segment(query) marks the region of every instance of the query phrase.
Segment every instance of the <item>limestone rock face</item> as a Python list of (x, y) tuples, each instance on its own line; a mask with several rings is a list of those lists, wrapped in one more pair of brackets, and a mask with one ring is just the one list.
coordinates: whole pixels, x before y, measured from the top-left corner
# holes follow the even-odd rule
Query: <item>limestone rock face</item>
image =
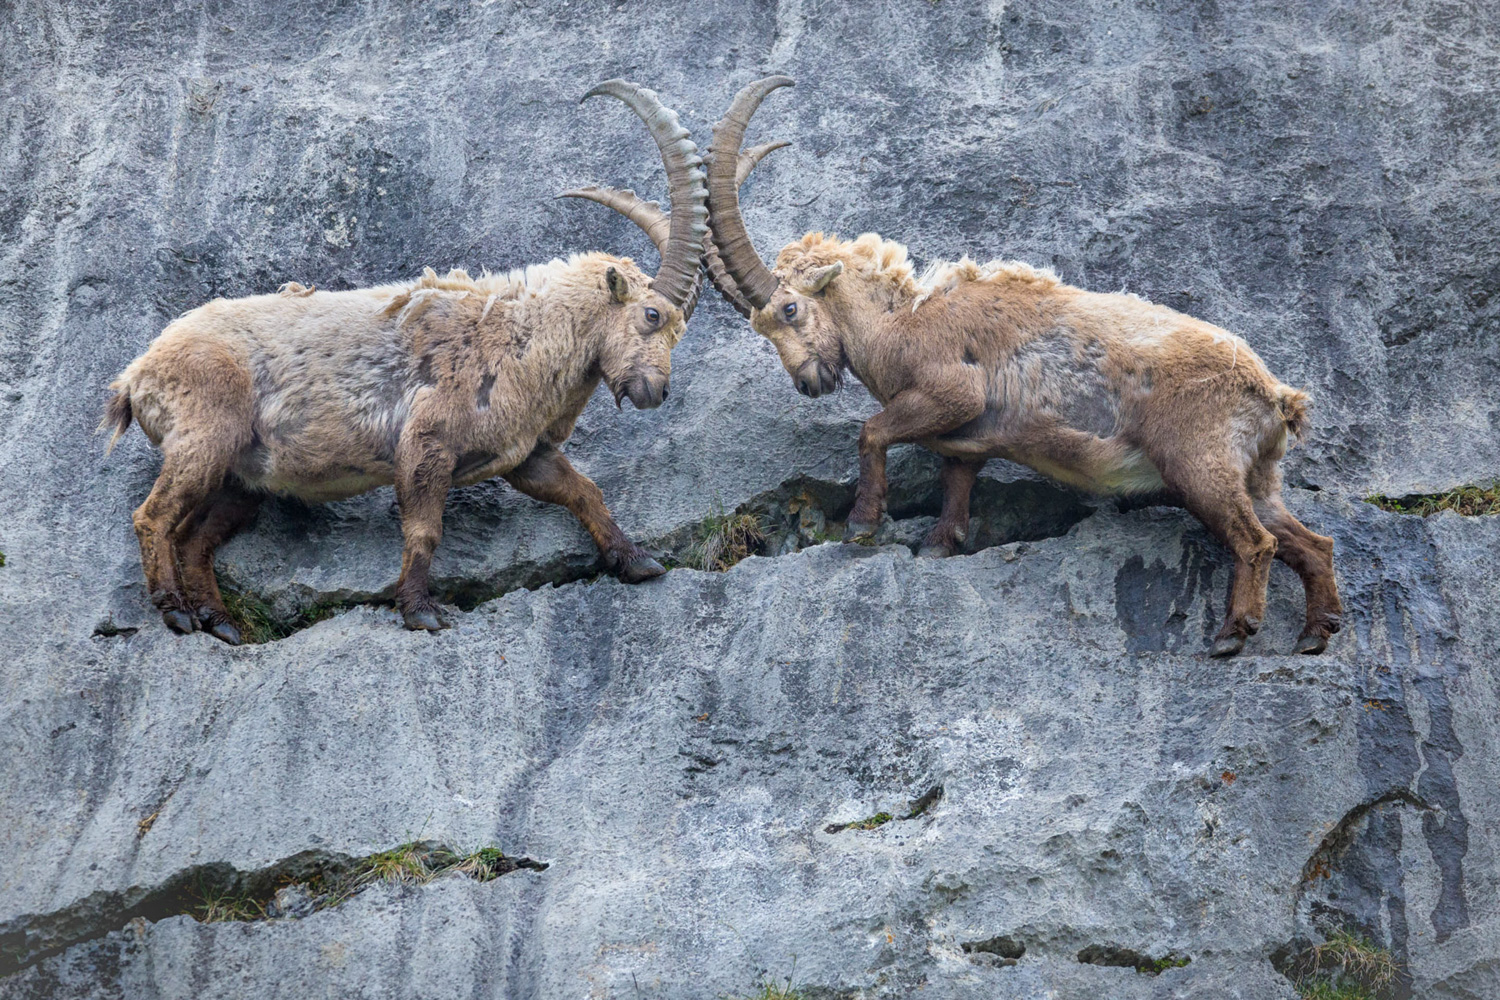
[[(1296, 956), (1334, 927), (1358, 931), (1402, 963), (1393, 996), (1472, 1000), (1500, 996), (1499, 519), (1388, 515), (1360, 498), (1438, 490), (1500, 476), (1498, 15), (1483, 5), (1041, 3), (405, 5), (20, 3), (0, 11), (0, 852), (0, 997), (719, 997), (790, 979), (809, 997), (1293, 997)], [(858, 386), (821, 401), (798, 397), (772, 352), (722, 302), (705, 300), (676, 354), (670, 400), (641, 414), (596, 398), (566, 449), (637, 539), (676, 553), (711, 513), (753, 505), (786, 528), (772, 551), (717, 574), (682, 568), (636, 588), (609, 580), (573, 518), (492, 482), (453, 493), (435, 573), (456, 627), (437, 636), (407, 634), (380, 601), (399, 572), (399, 528), (389, 490), (314, 509), (278, 500), (219, 557), (222, 577), (286, 618), (318, 605), (353, 605), (281, 641), (237, 648), (165, 632), (146, 597), (129, 516), (155, 479), (156, 455), (134, 430), (108, 458), (94, 432), (107, 382), (176, 315), (212, 297), (268, 292), (289, 279), (336, 289), (415, 276), (423, 266), (502, 269), (596, 248), (656, 261), (647, 239), (626, 220), (555, 193), (591, 181), (662, 192), (656, 149), (624, 108), (577, 100), (594, 82), (620, 75), (656, 88), (703, 144), (737, 88), (771, 71), (799, 80), (766, 100), (750, 138), (793, 140), (744, 189), (747, 222), (764, 256), (809, 228), (901, 238), (918, 259), (1018, 257), (1088, 289), (1133, 291), (1241, 333), (1281, 379), (1314, 394), (1313, 432), (1285, 461), (1293, 511), (1336, 542), (1346, 626), (1323, 658), (1288, 656), (1301, 621), (1301, 585), (1278, 564), (1265, 628), (1237, 660), (1204, 657), (1227, 598), (1230, 556), (1183, 511), (1080, 498), (997, 461), (976, 493), (976, 552), (938, 562), (910, 554), (935, 506), (935, 462), (908, 448), (893, 452), (892, 524), (875, 547), (819, 545), (848, 502), (859, 424), (876, 406)], [(488, 844), (537, 863), (486, 882), (454, 872), (421, 885), (381, 882), (319, 909), (299, 887), (306, 872), (421, 839), (464, 851)], [(208, 884), (283, 887), (272, 918), (202, 923), (187, 913)]]

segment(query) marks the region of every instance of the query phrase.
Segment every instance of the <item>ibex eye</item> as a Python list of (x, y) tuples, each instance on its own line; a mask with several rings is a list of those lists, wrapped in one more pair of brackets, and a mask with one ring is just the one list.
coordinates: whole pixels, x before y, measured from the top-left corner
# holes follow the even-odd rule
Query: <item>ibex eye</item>
[(783, 307), (783, 312), (786, 320), (790, 321), (794, 319), (797, 313), (797, 307), (796, 303), (790, 303)]
[(657, 309), (648, 307), (645, 311), (646, 320), (654, 325), (660, 322), (660, 314)]

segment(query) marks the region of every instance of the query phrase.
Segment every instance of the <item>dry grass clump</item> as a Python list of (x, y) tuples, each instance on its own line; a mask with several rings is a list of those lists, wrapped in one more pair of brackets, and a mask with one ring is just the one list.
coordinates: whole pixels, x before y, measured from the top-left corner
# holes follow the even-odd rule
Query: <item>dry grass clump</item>
[(711, 571), (724, 571), (758, 550), (766, 539), (759, 517), (748, 513), (725, 513), (721, 505), (716, 504), (714, 510), (699, 526), (697, 540), (688, 552), (688, 563), (696, 568)]
[(220, 587), (226, 610), (241, 634), (243, 643), (261, 644), (280, 640), (332, 616), (340, 610), (340, 605), (333, 603), (314, 604), (289, 618), (278, 617), (269, 604), (254, 593), (240, 591), (225, 585), (221, 578)]
[(190, 891), (192, 904), (187, 913), (202, 923), (257, 920), (265, 917), (264, 903), (242, 890), (209, 886), (200, 881)]
[(1500, 514), (1500, 482), (1486, 486), (1463, 486), (1443, 493), (1433, 494), (1416, 494), (1393, 498), (1383, 495), (1375, 495), (1367, 498), (1368, 502), (1388, 511), (1425, 517), (1444, 510), (1453, 510), (1464, 516), (1483, 516)]
[(1302, 1000), (1376, 1000), (1380, 990), (1394, 982), (1399, 972), (1399, 965), (1389, 951), (1374, 945), (1357, 935), (1342, 931), (1333, 934), (1322, 944), (1314, 946), (1306, 954), (1309, 971), (1297, 979), (1296, 987)]

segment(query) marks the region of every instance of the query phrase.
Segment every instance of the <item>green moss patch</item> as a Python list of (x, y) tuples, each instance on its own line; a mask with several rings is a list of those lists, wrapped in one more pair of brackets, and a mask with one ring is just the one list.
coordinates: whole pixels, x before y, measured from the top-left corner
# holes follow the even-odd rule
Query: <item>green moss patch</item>
[(1110, 945), (1093, 944), (1086, 947), (1077, 954), (1077, 961), (1082, 964), (1090, 964), (1109, 967), (1134, 968), (1138, 973), (1155, 976), (1169, 969), (1187, 966), (1191, 961), (1190, 957), (1172, 954), (1156, 957), (1127, 948)]
[(895, 817), (887, 812), (881, 812), (857, 821), (839, 824), (831, 824), (825, 828), (825, 832), (832, 834), (848, 830), (859, 830), (864, 831), (873, 830), (892, 821)]

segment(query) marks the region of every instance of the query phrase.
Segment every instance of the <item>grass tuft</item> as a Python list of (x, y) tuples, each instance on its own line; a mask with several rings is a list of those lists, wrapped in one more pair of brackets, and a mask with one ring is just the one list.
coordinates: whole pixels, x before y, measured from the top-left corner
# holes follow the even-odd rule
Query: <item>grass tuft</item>
[(264, 903), (241, 891), (207, 886), (200, 880), (190, 891), (191, 904), (188, 913), (202, 923), (260, 920), (266, 917)]
[(1399, 965), (1389, 951), (1379, 947), (1356, 935), (1341, 931), (1330, 935), (1327, 941), (1310, 949), (1306, 954), (1309, 971), (1297, 979), (1296, 987), (1302, 1000), (1376, 1000), (1378, 990), (1394, 982), (1399, 972)]
[(364, 860), (363, 871), (355, 875), (355, 881), (359, 883), (379, 882), (424, 884), (439, 874), (428, 863), (433, 854), (422, 843), (408, 842), (392, 849), (372, 855)]
[(1390, 512), (1415, 515), (1425, 517), (1444, 510), (1452, 510), (1464, 516), (1483, 516), (1500, 514), (1500, 482), (1486, 486), (1463, 486), (1443, 493), (1433, 494), (1415, 494), (1394, 498), (1383, 495), (1374, 495), (1367, 498), (1367, 502)]
[(1340, 931), (1334, 934), (1324, 943), (1313, 947), (1313, 957), (1320, 966), (1335, 965), (1344, 973), (1357, 977), (1375, 987), (1387, 985), (1395, 979), (1399, 968), (1391, 953), (1354, 934)]
[(787, 985), (768, 983), (761, 987), (757, 992), (741, 997), (734, 998), (736, 1000), (807, 1000), (806, 995), (799, 990)]
[(1298, 994), (1301, 1000), (1376, 1000), (1375, 994), (1358, 984), (1348, 983), (1335, 984), (1327, 980), (1315, 980), (1298, 987)]
[(279, 617), (268, 603), (254, 593), (240, 591), (226, 586), (220, 579), (220, 587), (226, 610), (241, 634), (242, 641), (249, 644), (262, 644), (286, 638), (298, 631), (331, 617), (341, 609), (341, 605), (332, 602), (315, 604), (288, 618)]
[(687, 553), (687, 564), (699, 569), (711, 571), (724, 571), (758, 550), (765, 540), (763, 527), (758, 516), (747, 513), (726, 513), (721, 504), (716, 502), (713, 510), (698, 527), (697, 539)]
[(490, 881), (514, 869), (514, 865), (498, 848), (485, 847), (458, 858), (452, 869), (467, 875), (474, 880), (482, 882)]

